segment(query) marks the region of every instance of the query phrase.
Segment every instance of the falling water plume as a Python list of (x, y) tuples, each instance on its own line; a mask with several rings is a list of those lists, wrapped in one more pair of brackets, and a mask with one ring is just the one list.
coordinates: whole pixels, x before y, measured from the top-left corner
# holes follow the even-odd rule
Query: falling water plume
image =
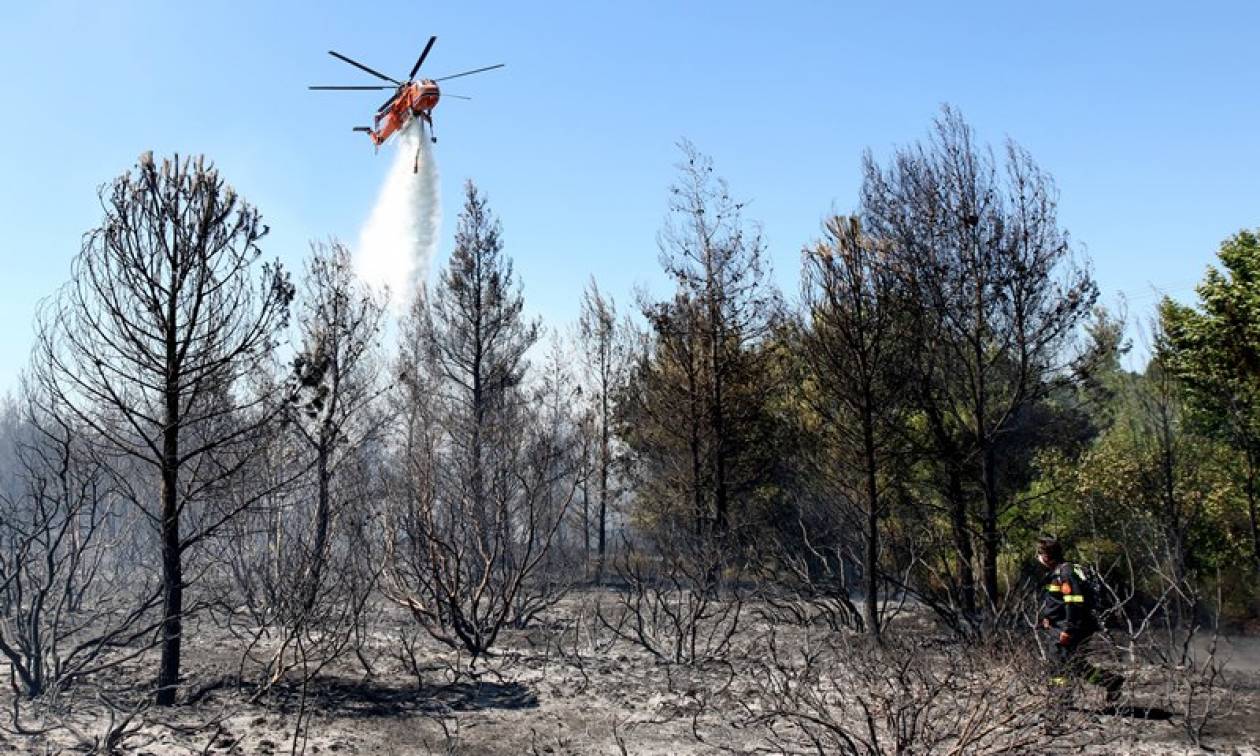
[(435, 253), (440, 221), (437, 168), (430, 144), (418, 119), (414, 119), (396, 138), (393, 161), (375, 206), (361, 232), (355, 260), (356, 269), (363, 280), (374, 287), (388, 287), (393, 310), (401, 315), (409, 307), (417, 289), (426, 279), (430, 263)]

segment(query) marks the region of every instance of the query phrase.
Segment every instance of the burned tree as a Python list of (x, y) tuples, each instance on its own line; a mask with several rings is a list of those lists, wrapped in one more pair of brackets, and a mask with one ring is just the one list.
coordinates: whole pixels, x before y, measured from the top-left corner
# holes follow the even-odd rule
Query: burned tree
[(10, 664), (15, 692), (28, 699), (59, 692), (68, 681), (117, 665), (133, 653), (128, 645), (151, 635), (156, 626), (149, 618), (160, 597), (153, 584), (135, 592), (133, 568), (124, 556), (130, 540), (127, 516), (105, 464), (93, 451), (84, 428), (63, 413), (36, 384), (27, 381), (22, 385), (20, 401), (0, 411), (9, 426), (0, 435), (0, 460), (13, 463), (13, 478), (0, 487), (0, 621), (0, 653)]
[(781, 320), (780, 298), (770, 282), (763, 241), (742, 219), (743, 204), (733, 199), (709, 159), (684, 142), (678, 180), (670, 188), (669, 211), (658, 239), (661, 265), (676, 285), (670, 297), (657, 302), (641, 297), (640, 308), (648, 324), (631, 362), (617, 405), (618, 431), (627, 448), (628, 476), (634, 487), (633, 536), (628, 535), (615, 569), (627, 586), (612, 612), (600, 611), (601, 621), (618, 636), (632, 640), (665, 661), (693, 664), (722, 655), (737, 630), (743, 606), (742, 581), (755, 530), (774, 503), (773, 488), (786, 457), (773, 434), (780, 428), (771, 405), (782, 374), (772, 339)]
[(703, 410), (703, 367), (693, 327), (696, 316), (693, 302), (678, 294), (672, 302), (657, 303), (645, 309), (652, 334), (640, 340), (629, 374), (624, 400), (619, 403), (619, 434), (630, 445), (632, 479), (635, 487), (635, 512), (637, 523), (650, 529), (682, 526), (703, 536), (712, 520), (706, 501), (706, 453)]
[[(862, 193), (863, 217), (869, 232), (890, 243), (913, 299), (914, 330), (921, 337), (915, 380), (936, 453), (946, 469), (946, 495), (961, 555), (970, 550), (966, 507), (967, 487), (979, 489), (979, 527), (983, 548), (982, 586), (990, 606), (998, 600), (999, 517), (1007, 506), (998, 473), (997, 451), (1016, 414), (1044, 399), (1052, 390), (1082, 377), (1071, 348), (1096, 299), (1098, 291), (1087, 269), (1075, 262), (1067, 233), (1058, 225), (1056, 187), (1025, 150), (1009, 141), (1000, 167), (992, 152), (975, 145), (971, 127), (948, 106), (937, 120), (931, 142), (899, 150), (885, 169), (867, 155)], [(970, 563), (959, 560), (964, 606), (969, 606)]]
[(419, 296), (404, 329), (401, 357), (397, 366), (400, 470), (387, 520), (385, 594), (408, 610), (435, 639), (470, 652), (474, 660), (492, 647), (505, 623), (523, 624), (539, 606), (528, 593), (545, 601), (551, 587), (537, 574), (580, 484), (581, 456), (577, 423), (566, 414), (572, 401), (547, 401), (546, 394), (564, 390), (543, 381), (543, 396), (531, 397), (525, 353), (538, 338), (538, 325), (522, 317), (523, 300), (502, 245), (501, 228), (480, 192), (469, 182), (449, 266), (442, 272), (431, 301)]
[[(163, 594), (162, 651), (157, 683), (157, 703), (168, 706), (175, 702), (184, 614), (184, 553), (209, 536), (236, 511), (220, 508), (211, 495), (245, 463), (256, 435), (275, 415), (266, 396), (252, 390), (246, 376), (269, 351), (286, 320), (293, 287), (277, 264), (258, 265), (261, 252), (257, 244), (267, 232), (257, 211), (242, 200), (204, 159), (170, 159), (158, 164), (146, 153), (136, 166), (101, 191), (105, 220), (87, 235), (68, 284), (40, 313), (35, 369), (40, 381), (114, 458), (140, 462), (154, 477), (133, 486), (135, 501), (159, 534)], [(189, 515), (195, 515), (194, 528), (184, 528)]]
[(360, 451), (378, 436), (382, 419), (373, 415), (373, 403), (384, 390), (373, 353), (384, 317), (384, 304), (354, 278), (348, 249), (336, 242), (329, 245), (314, 245), (306, 274), (305, 290), (299, 304), (301, 350), (294, 360), (289, 420), (313, 462), (314, 510), (311, 514), (302, 602), (308, 610), (314, 604), (322, 585), (322, 573), (329, 561), (331, 531), (343, 514), (353, 520), (355, 515), (344, 511), (355, 503), (363, 504), (364, 494), (348, 487), (338, 490), (343, 467), (352, 469)]
[(780, 460), (768, 440), (772, 428), (769, 407), (779, 376), (770, 342), (781, 317), (780, 297), (770, 281), (763, 241), (742, 219), (743, 204), (732, 198), (724, 181), (715, 177), (712, 161), (684, 142), (678, 180), (670, 189), (669, 213), (659, 238), (661, 266), (677, 286), (671, 299), (640, 303), (652, 333), (630, 374), (622, 422), (641, 492), (638, 503), (673, 518), (691, 517), (695, 531), (724, 537), (760, 486), (771, 480)]
[(862, 561), (865, 586), (864, 614), (867, 633), (880, 634), (878, 605), (880, 534), (880, 520), (888, 508), (888, 489), (893, 459), (903, 444), (901, 424), (907, 411), (908, 388), (905, 379), (910, 339), (902, 289), (886, 245), (863, 234), (857, 218), (833, 217), (826, 225), (827, 239), (804, 251), (802, 297), (806, 312), (799, 337), (811, 384), (805, 393), (821, 421), (819, 431), (826, 439), (824, 446), (829, 464), (821, 465), (824, 475), (861, 516), (855, 524), (863, 533), (865, 548)]
[(377, 401), (385, 389), (376, 355), (385, 304), (353, 276), (349, 251), (337, 241), (313, 244), (299, 296), (294, 304), (296, 353), (286, 375), (274, 377), (276, 395), (286, 398), (281, 420), (249, 469), (254, 488), (274, 491), (232, 526), (231, 541), (222, 561), (230, 567), (228, 585), (239, 596), (225, 606), (242, 606), (249, 616), (249, 657), (259, 647), (258, 636), (277, 634), (279, 639), (262, 660), (260, 692), (279, 680), (294, 665), (318, 668), (349, 648), (351, 637), (362, 628), (362, 611), (375, 580), (380, 553), (369, 527), (379, 486), (374, 472), (382, 459), (379, 448), (384, 420)]
[(615, 304), (611, 299), (603, 296), (593, 279), (583, 295), (579, 332), (590, 391), (588, 400), (592, 407), (591, 429), (595, 438), (594, 460), (595, 474), (598, 482), (597, 549), (596, 583), (602, 581), (606, 558), (608, 509), (610, 498), (615, 494), (610, 488), (610, 479), (613, 465), (613, 407), (614, 397), (622, 382), (626, 359), (625, 341), (618, 329)]

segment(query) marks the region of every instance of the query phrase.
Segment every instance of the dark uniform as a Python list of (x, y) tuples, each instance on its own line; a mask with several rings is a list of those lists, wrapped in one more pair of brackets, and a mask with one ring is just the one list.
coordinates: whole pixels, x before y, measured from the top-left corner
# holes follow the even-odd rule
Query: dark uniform
[(1052, 683), (1065, 686), (1070, 676), (1107, 688), (1109, 701), (1118, 697), (1123, 678), (1095, 667), (1085, 659), (1081, 647), (1099, 628), (1085, 573), (1079, 566), (1065, 562), (1054, 567), (1045, 586), (1041, 615), (1041, 625), (1048, 630), (1052, 649), (1054, 670)]

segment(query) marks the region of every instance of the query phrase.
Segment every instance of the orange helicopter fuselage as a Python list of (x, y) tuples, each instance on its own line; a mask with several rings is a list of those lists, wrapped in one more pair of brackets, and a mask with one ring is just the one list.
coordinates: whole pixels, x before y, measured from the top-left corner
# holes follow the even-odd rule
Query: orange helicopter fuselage
[(398, 130), (406, 126), (413, 117), (420, 117), (432, 127), (431, 113), (440, 100), (440, 91), (438, 85), (432, 80), (427, 79), (409, 83), (402, 87), (388, 107), (376, 116), (374, 129), (370, 134), (374, 143), (379, 146)]

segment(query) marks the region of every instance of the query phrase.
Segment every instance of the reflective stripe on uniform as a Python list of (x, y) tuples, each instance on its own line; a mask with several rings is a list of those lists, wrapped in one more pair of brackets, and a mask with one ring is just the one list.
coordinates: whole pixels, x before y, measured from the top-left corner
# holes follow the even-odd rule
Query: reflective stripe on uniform
[(1046, 586), (1046, 588), (1049, 592), (1053, 592), (1058, 593), (1062, 591), (1061, 585), (1057, 584), (1051, 584)]
[(1064, 595), (1062, 600), (1066, 603), (1084, 603), (1085, 599), (1084, 595)]

